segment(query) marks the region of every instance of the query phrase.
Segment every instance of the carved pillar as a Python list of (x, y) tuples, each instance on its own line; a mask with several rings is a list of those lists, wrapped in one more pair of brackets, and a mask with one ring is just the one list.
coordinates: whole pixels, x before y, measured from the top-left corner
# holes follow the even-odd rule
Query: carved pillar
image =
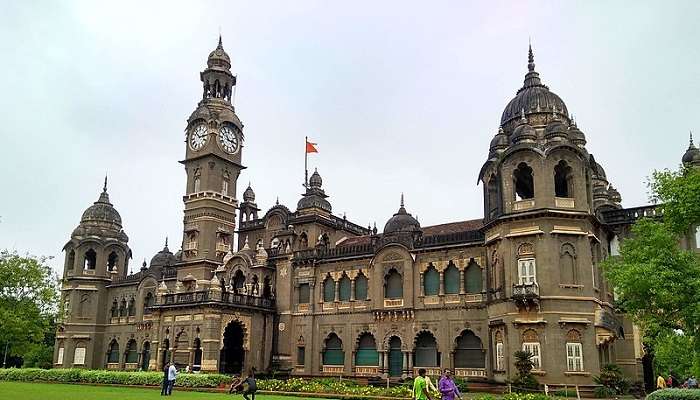
[(334, 280), (334, 300), (335, 302), (339, 302), (339, 284), (340, 284), (339, 280)]
[(408, 360), (409, 356), (409, 351), (408, 353), (407, 351), (402, 353), (403, 356), (402, 361), (402, 370), (403, 374), (407, 374), (409, 373), (408, 368), (408, 364), (409, 364)]
[(351, 286), (350, 301), (355, 301), (355, 279), (352, 279), (351, 282)]
[(439, 295), (441, 295), (441, 296), (445, 294), (444, 289), (444, 270), (440, 270), (439, 273), (439, 280), (440, 278), (439, 285)]
[(408, 374), (412, 376), (413, 374), (413, 352), (409, 351), (408, 354)]
[(384, 367), (384, 371), (388, 373), (389, 369), (389, 352), (384, 350), (383, 355), (384, 363), (383, 361)]
[(420, 272), (420, 296), (423, 297), (425, 296), (424, 283), (424, 273), (422, 272)]
[(460, 294), (465, 294), (465, 286), (464, 281), (465, 275), (465, 271), (466, 270), (462, 269), (460, 271)]
[(379, 369), (379, 373), (382, 373), (384, 370), (384, 351), (379, 351), (379, 358), (378, 363), (379, 363), (378, 367)]

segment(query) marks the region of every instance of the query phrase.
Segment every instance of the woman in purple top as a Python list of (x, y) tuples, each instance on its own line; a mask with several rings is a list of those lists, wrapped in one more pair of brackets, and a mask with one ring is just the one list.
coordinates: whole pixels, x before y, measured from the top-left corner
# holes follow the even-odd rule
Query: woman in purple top
[(451, 376), (451, 372), (449, 369), (445, 369), (439, 381), (438, 388), (442, 396), (442, 400), (454, 400), (457, 398), (463, 398)]

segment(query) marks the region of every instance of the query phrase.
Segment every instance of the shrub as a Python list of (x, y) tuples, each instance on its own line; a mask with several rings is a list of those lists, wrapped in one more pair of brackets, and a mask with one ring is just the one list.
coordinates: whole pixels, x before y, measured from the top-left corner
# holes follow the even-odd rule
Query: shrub
[[(13, 381), (36, 382), (81, 383), (94, 384), (113, 384), (143, 386), (159, 386), (162, 381), (162, 372), (137, 372), (75, 369), (53, 369), (47, 370), (34, 368), (20, 369), (0, 369), (0, 380)], [(176, 380), (176, 386), (197, 388), (210, 387), (216, 387), (220, 384), (230, 382), (230, 377), (218, 374), (180, 374)]]
[(653, 392), (646, 397), (647, 400), (700, 400), (700, 390), (694, 389), (665, 389), (659, 390)]
[(614, 364), (607, 364), (601, 369), (601, 373), (593, 378), (594, 382), (607, 389), (607, 391), (613, 395), (618, 395), (625, 394), (629, 391), (630, 383), (626, 380), (620, 367)]
[(511, 383), (517, 391), (519, 389), (539, 389), (539, 383), (535, 377), (531, 373), (534, 365), (532, 361), (533, 356), (530, 352), (519, 350), (514, 353), (515, 359), (516, 357), (515, 365), (519, 375)]
[(542, 393), (508, 393), (503, 396), (503, 400), (551, 400), (551, 398)]
[(553, 396), (560, 397), (568, 398), (571, 397), (578, 397), (578, 396), (575, 390), (574, 390), (569, 389), (565, 390), (561, 389), (563, 390), (558, 390), (551, 393)]

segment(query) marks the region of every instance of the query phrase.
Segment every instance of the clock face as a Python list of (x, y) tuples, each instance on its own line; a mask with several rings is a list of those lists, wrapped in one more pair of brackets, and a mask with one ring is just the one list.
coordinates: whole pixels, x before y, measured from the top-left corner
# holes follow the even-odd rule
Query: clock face
[(207, 129), (204, 124), (200, 124), (191, 132), (189, 142), (191, 148), (196, 151), (201, 149), (206, 144), (207, 140)]
[(235, 153), (238, 149), (239, 145), (239, 141), (237, 136), (232, 128), (228, 126), (224, 126), (220, 131), (219, 136), (219, 142), (223, 150), (228, 153), (231, 154)]

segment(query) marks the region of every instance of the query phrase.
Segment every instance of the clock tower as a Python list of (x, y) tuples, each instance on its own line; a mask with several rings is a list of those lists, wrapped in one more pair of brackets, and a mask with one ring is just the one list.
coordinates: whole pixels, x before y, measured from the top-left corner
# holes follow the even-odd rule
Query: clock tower
[(230, 249), (235, 228), (235, 216), (238, 203), (235, 197), (237, 179), (242, 169), (243, 125), (235, 113), (231, 100), (233, 89), (236, 84), (236, 78), (230, 71), (231, 65), (230, 58), (223, 48), (220, 36), (218, 46), (209, 55), (206, 69), (199, 74), (203, 85), (203, 96), (196, 109), (187, 120), (186, 135), (186, 157), (181, 163), (185, 166), (187, 181), (184, 197), (184, 221), (182, 266), (187, 273), (191, 273), (198, 279), (210, 279), (209, 272), (222, 262), (222, 258)]

